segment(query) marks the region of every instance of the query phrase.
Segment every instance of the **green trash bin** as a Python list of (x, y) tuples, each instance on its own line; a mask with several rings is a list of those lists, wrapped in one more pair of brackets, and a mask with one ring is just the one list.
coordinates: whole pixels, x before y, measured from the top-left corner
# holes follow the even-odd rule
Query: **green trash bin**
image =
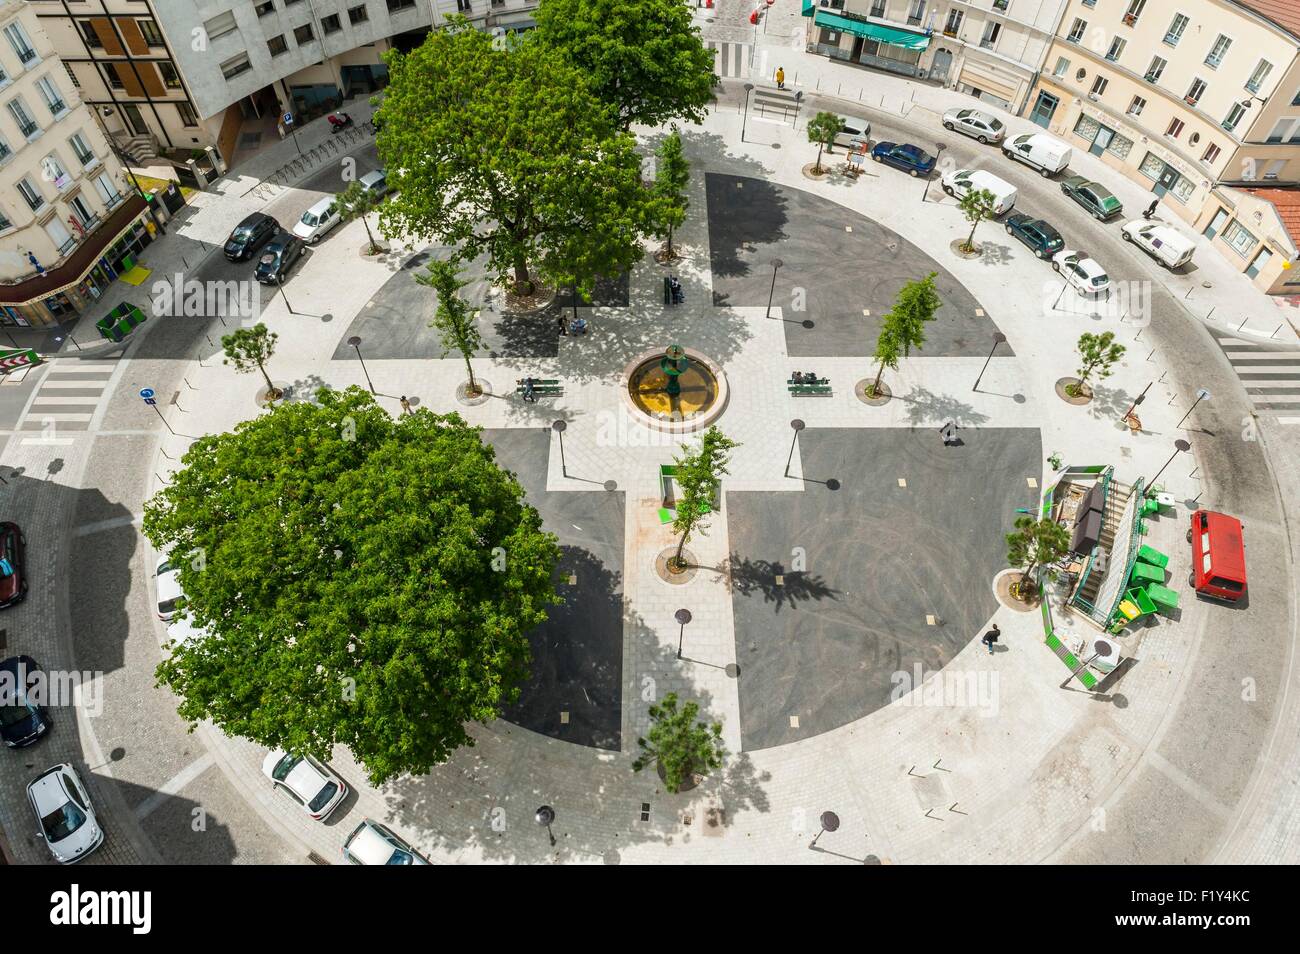
[(1161, 584), (1151, 583), (1145, 589), (1145, 593), (1156, 606), (1158, 612), (1165, 613), (1178, 607), (1179, 597), (1178, 593)]
[(1157, 608), (1156, 604), (1144, 589), (1140, 588), (1132, 588), (1127, 590), (1125, 596), (1139, 608), (1143, 615), (1155, 613)]
[(114, 342), (119, 342), (137, 326), (145, 321), (145, 316), (140, 308), (128, 302), (121, 302), (111, 310), (107, 316), (96, 322), (96, 326), (103, 337)]
[(1137, 555), (1137, 559), (1142, 562), (1164, 569), (1168, 567), (1169, 556), (1152, 547), (1144, 544), (1139, 549)]
[(1164, 570), (1159, 567), (1138, 561), (1134, 565), (1130, 578), (1130, 582), (1141, 584), (1151, 582), (1163, 584), (1165, 579)]

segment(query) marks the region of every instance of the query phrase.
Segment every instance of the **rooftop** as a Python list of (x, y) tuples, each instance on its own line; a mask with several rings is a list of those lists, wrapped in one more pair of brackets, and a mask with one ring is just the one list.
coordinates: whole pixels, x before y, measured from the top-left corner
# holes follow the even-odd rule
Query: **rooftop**
[(1253, 11), (1275, 23), (1300, 39), (1300, 0), (1235, 0), (1237, 5)]

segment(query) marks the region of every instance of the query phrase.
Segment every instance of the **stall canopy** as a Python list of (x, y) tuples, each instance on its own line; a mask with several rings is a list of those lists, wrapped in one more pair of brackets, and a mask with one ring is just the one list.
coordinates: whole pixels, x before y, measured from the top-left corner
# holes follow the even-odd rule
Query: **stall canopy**
[(817, 26), (843, 32), (911, 50), (922, 51), (928, 47), (930, 40), (928, 35), (893, 28), (871, 23), (866, 23), (824, 10), (817, 10), (814, 21)]

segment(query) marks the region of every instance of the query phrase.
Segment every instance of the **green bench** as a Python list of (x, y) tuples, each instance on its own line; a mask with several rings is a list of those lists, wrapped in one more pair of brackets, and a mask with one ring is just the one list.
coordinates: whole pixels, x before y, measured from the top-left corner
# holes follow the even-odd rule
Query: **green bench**
[[(533, 379), (533, 394), (538, 395), (547, 395), (554, 396), (563, 394), (563, 386), (558, 379)], [(525, 379), (517, 379), (516, 393), (521, 395), (525, 393)]]
[(832, 387), (827, 384), (790, 384), (788, 387), (789, 393), (793, 396), (832, 396)]
[(811, 381), (806, 379), (802, 381), (797, 381), (792, 378), (787, 380), (787, 386), (798, 385), (829, 385), (829, 378), (821, 378)]

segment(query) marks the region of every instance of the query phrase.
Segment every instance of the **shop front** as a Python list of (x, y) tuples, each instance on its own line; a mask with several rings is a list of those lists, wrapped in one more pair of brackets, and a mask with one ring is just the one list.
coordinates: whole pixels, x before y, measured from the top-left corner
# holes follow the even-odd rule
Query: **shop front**
[(802, 15), (812, 18), (809, 25), (808, 50), (833, 58), (908, 76), (919, 77), (926, 75), (919, 63), (932, 38), (926, 33), (885, 26), (860, 19), (850, 14), (813, 7), (806, 3)]

